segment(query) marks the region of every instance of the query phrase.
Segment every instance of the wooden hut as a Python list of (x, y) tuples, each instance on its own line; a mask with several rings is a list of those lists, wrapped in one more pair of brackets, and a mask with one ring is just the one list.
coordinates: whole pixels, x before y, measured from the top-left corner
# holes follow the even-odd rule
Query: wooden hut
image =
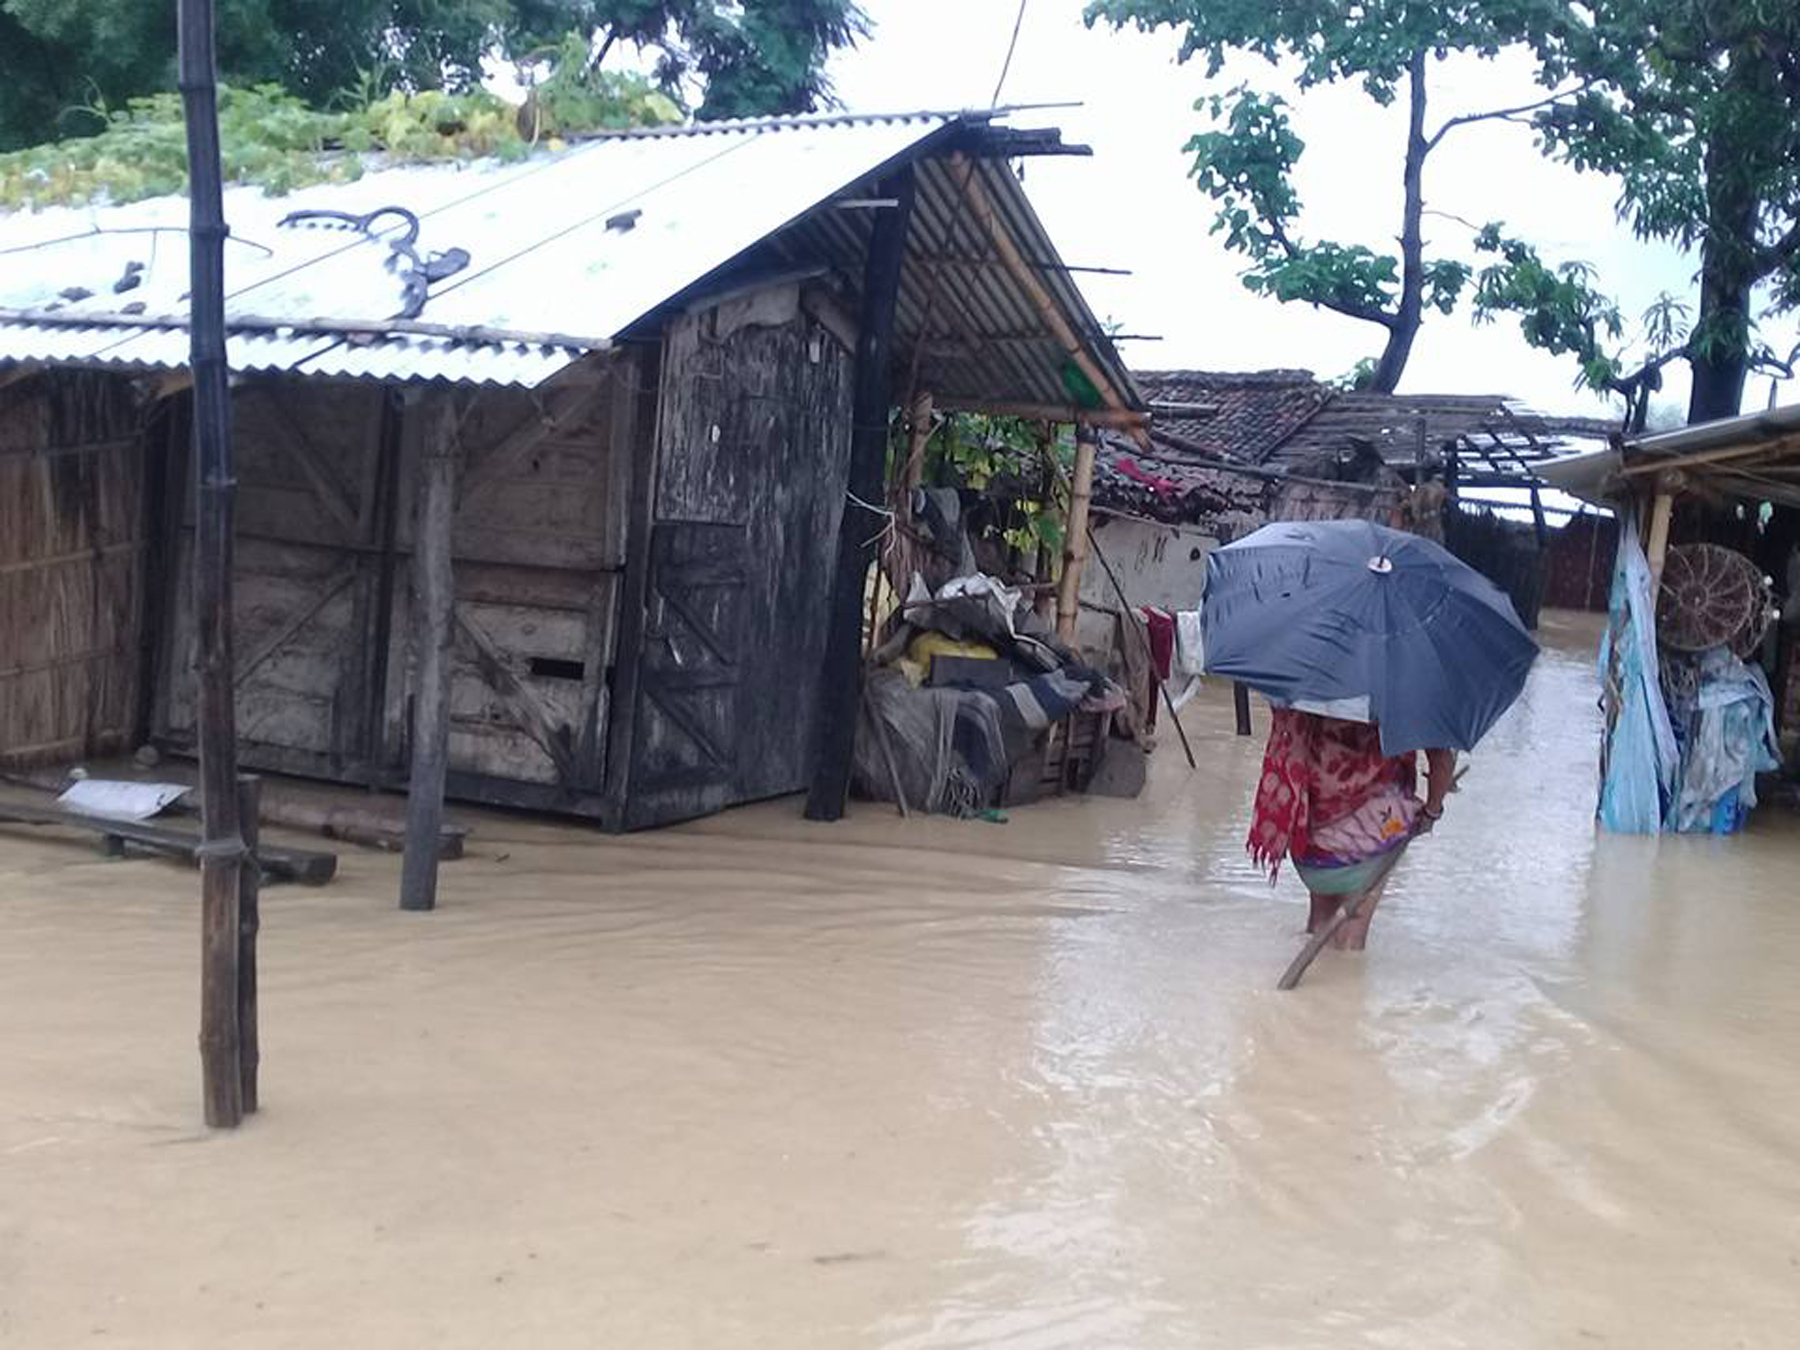
[[(228, 192), (228, 313), (238, 467), (235, 624), (240, 756), (245, 766), (355, 784), (405, 786), (422, 642), (450, 644), (449, 793), (467, 800), (577, 813), (617, 829), (657, 824), (803, 788), (810, 777), (839, 536), (847, 505), (859, 350), (877, 351), (896, 401), (925, 390), (944, 406), (1129, 423), (1139, 407), (1129, 379), (1026, 199), (1010, 160), (1071, 150), (1053, 133), (1006, 128), (991, 114), (767, 119), (607, 137), (511, 166), (388, 168), (274, 201), (246, 188)], [(0, 218), (0, 246), (19, 250), (0, 290), (0, 763), (16, 764), (124, 749), (147, 739), (180, 754), (194, 745), (194, 625), (187, 582), (192, 533), (185, 362), (183, 200)], [(414, 612), (421, 486), (431, 472), (452, 474), (453, 616), (441, 636)], [(897, 280), (884, 308), (867, 284), (877, 220), (901, 211)]]

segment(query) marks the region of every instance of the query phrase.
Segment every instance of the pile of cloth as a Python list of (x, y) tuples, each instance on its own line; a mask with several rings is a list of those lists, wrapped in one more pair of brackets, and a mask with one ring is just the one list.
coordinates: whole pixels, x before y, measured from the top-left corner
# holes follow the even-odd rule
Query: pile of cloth
[(1780, 766), (1772, 694), (1762, 668), (1739, 659), (1728, 647), (1719, 646), (1689, 658), (1665, 662), (1662, 679), (1678, 749), (1678, 769), (1664, 827), (1680, 832), (1735, 833), (1757, 802), (1756, 777)]
[(893, 631), (872, 656), (856, 739), (853, 782), (862, 796), (893, 801), (898, 790), (910, 808), (968, 817), (990, 807), (1013, 766), (1026, 756), (1044, 731), (1078, 711), (1109, 712), (1125, 706), (1123, 691), (1059, 641), (1018, 591), (983, 573), (955, 577), (932, 593), (916, 575)]
[(1608, 830), (1652, 835), (1663, 831), (1726, 834), (1737, 832), (1757, 802), (1756, 778), (1780, 767), (1771, 690), (1762, 669), (1721, 646), (1692, 655), (1660, 652), (1656, 643), (1654, 586), (1632, 514), (1623, 515), (1607, 633), (1602, 645), (1600, 669), (1616, 710), (1604, 749), (1599, 816)]

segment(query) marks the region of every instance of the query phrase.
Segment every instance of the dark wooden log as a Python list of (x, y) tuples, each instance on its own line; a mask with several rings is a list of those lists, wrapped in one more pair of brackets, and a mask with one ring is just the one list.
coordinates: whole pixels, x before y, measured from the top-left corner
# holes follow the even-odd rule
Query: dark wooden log
[(402, 870), (400, 908), (422, 912), (434, 908), (448, 755), (450, 682), (455, 635), (452, 551), (458, 448), (454, 406), (447, 396), (421, 406), (419, 414), (429, 419), (420, 443), (419, 496), (414, 542), (414, 616), (417, 660), (413, 710), (412, 760), (408, 791), (407, 838)]
[[(134, 850), (175, 857), (191, 863), (203, 862), (204, 844), (201, 834), (158, 824), (110, 820), (86, 815), (51, 804), (0, 798), (0, 822), (70, 828), (98, 835), (103, 848), (110, 856), (122, 856)], [(322, 886), (334, 877), (338, 859), (333, 853), (263, 845), (259, 851), (261, 870), (266, 879)]]
[(245, 850), (238, 815), (232, 647), (232, 540), (234, 487), (224, 317), (223, 246), (227, 231), (222, 209), (212, 0), (178, 0), (179, 86), (183, 102), (189, 169), (190, 223), (190, 366), (193, 376), (193, 423), (198, 492), (194, 587), (199, 656), (198, 731), (203, 792), (201, 1057), (206, 1122), (212, 1127), (236, 1127), (242, 1116), (238, 982), (240, 871)]
[(258, 1004), (257, 942), (260, 925), (260, 866), (258, 856), (261, 780), (255, 775), (239, 774), (238, 781), (240, 823), (247, 853), (240, 871), (238, 994), (239, 1058), (242, 1108), (245, 1115), (258, 1111), (258, 1075), (260, 1060)]
[(883, 498), (892, 385), (891, 362), (895, 310), (914, 195), (914, 179), (910, 166), (880, 183), (876, 192), (895, 201), (895, 206), (877, 211), (864, 271), (858, 331), (848, 494), (838, 521), (838, 555), (816, 721), (815, 767), (805, 811), (808, 820), (832, 821), (842, 818), (848, 793), (862, 676), (862, 617), (865, 584), (884, 518), (868, 508)]
[(1233, 682), (1233, 696), (1236, 725), (1236, 734), (1240, 736), (1249, 736), (1253, 734), (1253, 730), (1248, 686), (1240, 682)]

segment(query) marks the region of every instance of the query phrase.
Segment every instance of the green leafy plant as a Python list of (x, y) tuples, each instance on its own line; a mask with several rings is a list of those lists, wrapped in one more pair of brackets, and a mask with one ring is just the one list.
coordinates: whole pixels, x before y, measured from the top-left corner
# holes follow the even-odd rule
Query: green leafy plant
[[(1063, 486), (1073, 459), (1073, 440), (1067, 431), (1045, 443), (1038, 423), (1021, 418), (970, 413), (951, 413), (939, 423), (927, 447), (924, 479), (929, 485), (967, 488), (985, 493), (998, 509), (1001, 519), (1000, 532), (1007, 546), (1030, 558), (1042, 549), (1058, 555), (1063, 547), (1066, 511)], [(905, 454), (904, 444), (899, 444), (896, 453)]]
[[(322, 182), (350, 181), (360, 176), (372, 156), (386, 162), (426, 162), (519, 157), (530, 152), (533, 143), (520, 131), (518, 109), (487, 92), (391, 91), (371, 99), (347, 94), (332, 111), (314, 109), (274, 85), (221, 89), (219, 109), (223, 177), (228, 183), (257, 185), (274, 196)], [(181, 106), (176, 94), (159, 94), (132, 100), (121, 110), (93, 110), (105, 127), (98, 133), (0, 154), (0, 209), (37, 208), (55, 204), (122, 203), (186, 190), (186, 148)], [(584, 44), (574, 39), (559, 52), (564, 59), (553, 63), (546, 84), (551, 146), (559, 136), (680, 121), (681, 110), (644, 77), (588, 71)], [(375, 85), (365, 81), (358, 94), (365, 97)]]

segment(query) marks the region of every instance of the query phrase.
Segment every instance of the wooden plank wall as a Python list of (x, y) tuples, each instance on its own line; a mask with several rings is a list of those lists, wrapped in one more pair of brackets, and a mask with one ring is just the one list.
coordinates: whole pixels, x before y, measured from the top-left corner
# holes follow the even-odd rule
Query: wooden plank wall
[[(380, 436), (384, 391), (379, 386), (256, 379), (234, 390), (232, 416), (238, 490), (234, 607), (238, 726), (241, 758), (248, 767), (358, 779), (367, 766), (371, 664), (368, 643), (379, 586), (383, 501)], [(179, 748), (193, 746), (196, 675), (191, 586), (175, 587), (174, 631), (164, 672), (158, 736)], [(179, 576), (191, 569), (194, 498), (191, 476), (180, 493)]]
[[(418, 429), (431, 421), (394, 390), (372, 384), (266, 380), (246, 383), (233, 398), (239, 486), (236, 614), (241, 755), (250, 766), (347, 782), (403, 782), (409, 754), (412, 673), (411, 554)], [(453, 401), (460, 424), (459, 494), (454, 537), (458, 638), (452, 675), (452, 791), (477, 800), (586, 809), (572, 795), (597, 791), (602, 778), (619, 574), (624, 562), (626, 460), (612, 454), (605, 366), (582, 384), (545, 393), (429, 387), (417, 398)], [(193, 618), (182, 587), (164, 673), (159, 734), (176, 749), (193, 745)], [(181, 565), (191, 545), (191, 509), (184, 508)], [(520, 796), (514, 785), (548, 791)]]
[[(735, 713), (741, 744), (728, 801), (749, 801), (800, 790), (807, 782), (838, 524), (847, 484), (852, 358), (825, 330), (801, 312), (794, 288), (778, 288), (683, 317), (668, 332), (664, 358), (654, 519), (745, 525), (749, 569), (735, 632), (741, 647)], [(678, 726), (648, 714), (633, 729), (632, 761), (665, 771), (693, 750)], [(634, 826), (679, 819), (711, 804), (707, 796), (646, 802), (633, 793), (627, 818)]]
[(145, 487), (161, 449), (140, 435), (142, 414), (129, 380), (100, 372), (62, 372), (41, 374), (0, 390), (0, 766), (16, 767), (129, 750), (137, 735), (142, 597), (146, 543)]
[[(614, 453), (611, 434), (612, 388), (603, 366), (594, 380), (538, 397), (518, 390), (486, 391), (466, 405), (454, 540), (457, 640), (452, 678), (449, 761), (455, 789), (497, 802), (528, 804), (538, 800), (508, 792), (501, 783), (536, 784), (569, 796), (597, 791), (603, 777), (620, 574), (624, 566), (628, 456)], [(404, 561), (396, 580), (390, 666), (406, 678), (389, 681), (384, 742), (395, 755), (406, 745), (413, 637), (409, 590), (414, 474), (405, 470), (419, 451), (409, 442), (401, 476), (398, 548)]]

